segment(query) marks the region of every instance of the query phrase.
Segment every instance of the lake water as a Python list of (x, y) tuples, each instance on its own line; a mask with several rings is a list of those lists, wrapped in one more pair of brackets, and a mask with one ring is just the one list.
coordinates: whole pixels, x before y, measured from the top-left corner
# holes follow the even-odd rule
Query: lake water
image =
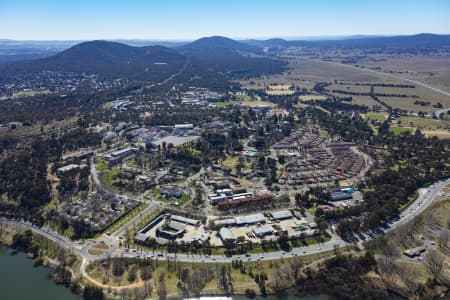
[(56, 285), (53, 281), (48, 279), (48, 275), (51, 273), (51, 269), (43, 267), (33, 267), (34, 261), (27, 258), (23, 252), (16, 255), (11, 255), (11, 251), (5, 246), (0, 244), (0, 299), (11, 300), (58, 300), (62, 299), (67, 300), (80, 300), (81, 298), (71, 293), (71, 291), (65, 287)]

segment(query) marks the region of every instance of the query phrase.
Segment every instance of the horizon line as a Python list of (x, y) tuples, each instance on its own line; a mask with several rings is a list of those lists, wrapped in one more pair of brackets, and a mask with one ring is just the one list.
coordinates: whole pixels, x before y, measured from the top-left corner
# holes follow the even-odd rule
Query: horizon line
[(93, 38), (71, 39), (15, 39), (17, 38), (0, 37), (0, 41), (30, 42), (79, 42), (99, 40), (108, 41), (115, 41), (119, 40), (126, 41), (139, 41), (146, 42), (144, 41), (163, 42), (187, 42), (209, 37), (219, 37), (217, 36), (228, 38), (235, 40), (264, 40), (275, 39), (296, 40), (335, 39), (342, 39), (354, 37), (368, 38), (373, 37), (386, 37), (407, 36), (411, 36), (424, 34), (441, 35), (450, 35), (450, 33), (416, 32), (418, 33), (400, 34), (362, 34), (336, 35), (317, 35), (295, 36), (264, 36), (248, 37), (244, 36), (238, 37), (229, 36), (217, 34), (218, 35), (208, 35), (195, 38), (170, 38), (166, 39), (158, 38), (125, 38), (121, 37), (109, 38)]

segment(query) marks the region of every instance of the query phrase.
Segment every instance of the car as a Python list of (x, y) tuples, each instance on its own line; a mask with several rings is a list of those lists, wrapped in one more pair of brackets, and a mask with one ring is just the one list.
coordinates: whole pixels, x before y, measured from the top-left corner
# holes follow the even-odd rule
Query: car
[(263, 259), (264, 259), (264, 256), (262, 255), (258, 258)]

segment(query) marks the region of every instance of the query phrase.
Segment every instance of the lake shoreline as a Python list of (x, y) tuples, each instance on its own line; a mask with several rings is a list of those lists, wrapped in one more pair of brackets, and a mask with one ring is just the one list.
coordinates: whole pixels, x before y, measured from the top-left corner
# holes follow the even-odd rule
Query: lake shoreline
[[(74, 294), (69, 287), (56, 283), (53, 276), (56, 268), (50, 264), (36, 265), (36, 260), (29, 257), (25, 252), (17, 250), (2, 242), (0, 244), (0, 259), (2, 266), (0, 270), (0, 278), (2, 279), (0, 283), (0, 289), (5, 299), (37, 299), (35, 300), (44, 299), (48, 300), (55, 299), (78, 300), (83, 298), (78, 294)], [(27, 289), (23, 289), (23, 286), (27, 286)]]

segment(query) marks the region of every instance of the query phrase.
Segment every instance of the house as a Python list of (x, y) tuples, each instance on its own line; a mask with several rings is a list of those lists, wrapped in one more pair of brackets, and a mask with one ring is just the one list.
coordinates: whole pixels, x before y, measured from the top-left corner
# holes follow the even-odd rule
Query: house
[(413, 258), (419, 256), (424, 252), (425, 252), (425, 247), (423, 246), (414, 248), (408, 249), (407, 249), (402, 253), (405, 255), (409, 257), (409, 258)]

